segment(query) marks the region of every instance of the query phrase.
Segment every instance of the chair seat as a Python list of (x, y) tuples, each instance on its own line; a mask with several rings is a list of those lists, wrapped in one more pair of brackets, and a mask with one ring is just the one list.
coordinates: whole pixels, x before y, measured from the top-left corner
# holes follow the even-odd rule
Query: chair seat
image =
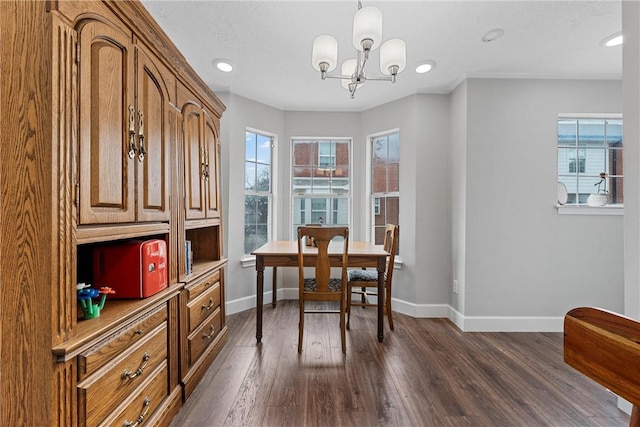
[(377, 282), (378, 278), (378, 272), (374, 270), (369, 270), (356, 269), (348, 271), (348, 281), (358, 281)]
[[(328, 287), (330, 292), (341, 292), (342, 287), (341, 284), (341, 279), (337, 278), (330, 278), (329, 280)], [(313, 292), (317, 291), (317, 281), (313, 278), (304, 278), (304, 290), (308, 292)]]

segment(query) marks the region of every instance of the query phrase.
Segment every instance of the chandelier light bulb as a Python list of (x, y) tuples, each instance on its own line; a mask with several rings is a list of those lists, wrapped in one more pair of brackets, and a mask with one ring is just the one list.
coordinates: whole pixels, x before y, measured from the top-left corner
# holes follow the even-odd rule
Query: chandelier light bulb
[(376, 49), (379, 45), (382, 38), (382, 13), (378, 8), (369, 6), (370, 7), (363, 7), (356, 12), (353, 22), (353, 44), (355, 48), (361, 51), (365, 50), (363, 47), (362, 42), (367, 39), (372, 41), (371, 50)]
[[(406, 44), (404, 40), (400, 39), (391, 39), (382, 44), (380, 51), (380, 69), (383, 74), (388, 75), (396, 74), (402, 72), (406, 66)], [(393, 67), (397, 67), (397, 72), (396, 69)]]
[[(313, 41), (312, 56), (312, 66), (316, 71), (331, 72), (336, 68), (337, 62), (337, 53), (338, 49), (337, 40), (333, 37), (329, 35), (320, 35)], [(327, 64), (326, 69), (322, 70), (320, 64)]]
[[(348, 76), (352, 79), (342, 79), (341, 82), (342, 87), (347, 90), (350, 90), (349, 86), (353, 81), (353, 77), (357, 72), (356, 68), (357, 66), (357, 60), (354, 58), (345, 60), (342, 64), (341, 69), (342, 76)], [(359, 87), (364, 83), (361, 83), (357, 85)]]

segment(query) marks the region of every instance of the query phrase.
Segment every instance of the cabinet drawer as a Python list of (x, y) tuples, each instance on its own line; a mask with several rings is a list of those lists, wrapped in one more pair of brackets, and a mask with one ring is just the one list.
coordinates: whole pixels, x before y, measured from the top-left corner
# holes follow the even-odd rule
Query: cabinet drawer
[(141, 340), (146, 336), (156, 327), (167, 320), (168, 316), (167, 311), (167, 306), (163, 305), (142, 318), (138, 321), (122, 329), (117, 333), (88, 350), (82, 353), (78, 358), (78, 369), (79, 381), (84, 379), (128, 347)]
[(148, 334), (147, 339), (139, 341), (134, 347), (122, 354), (82, 382), (78, 384), (81, 419), (84, 411), (87, 425), (96, 425), (126, 398), (167, 358), (167, 327), (165, 322)]
[(193, 286), (189, 285), (186, 290), (187, 292), (187, 300), (190, 301), (197, 297), (197, 296), (211, 288), (214, 285), (220, 281), (220, 269), (195, 283)]
[(143, 425), (144, 421), (148, 419), (168, 395), (168, 370), (167, 363), (163, 362), (156, 371), (152, 373), (150, 378), (135, 395), (127, 399), (128, 403), (122, 412), (104, 421), (100, 426), (131, 426), (140, 421), (138, 425)]
[(189, 320), (188, 331), (191, 332), (196, 328), (210, 315), (220, 306), (220, 282), (216, 282), (214, 285), (187, 304), (188, 310), (188, 318)]
[(221, 328), (221, 311), (219, 307), (215, 312), (200, 325), (188, 338), (189, 358), (190, 364), (193, 364), (203, 352), (214, 340), (219, 333)]

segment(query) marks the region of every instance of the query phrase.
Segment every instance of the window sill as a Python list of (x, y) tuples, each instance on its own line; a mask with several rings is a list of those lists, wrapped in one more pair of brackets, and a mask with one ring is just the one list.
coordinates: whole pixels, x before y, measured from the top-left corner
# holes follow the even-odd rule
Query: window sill
[(610, 205), (598, 207), (595, 207), (583, 205), (556, 205), (559, 214), (566, 215), (617, 215), (619, 216), (624, 215), (624, 205), (620, 204)]
[(241, 259), (240, 262), (242, 266), (242, 268), (246, 268), (255, 266), (256, 261), (255, 256), (251, 255), (247, 255)]

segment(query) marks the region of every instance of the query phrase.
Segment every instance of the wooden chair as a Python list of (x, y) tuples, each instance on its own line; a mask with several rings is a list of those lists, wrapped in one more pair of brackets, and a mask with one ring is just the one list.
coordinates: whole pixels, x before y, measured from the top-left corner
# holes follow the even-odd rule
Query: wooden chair
[[(346, 293), (348, 254), (349, 231), (348, 227), (335, 227), (299, 226), (297, 240), (298, 250), (299, 292), (299, 308), (300, 312), (299, 327), (298, 352), (302, 352), (302, 345), (305, 313), (340, 313), (340, 320), (342, 351), (346, 352), (345, 318), (346, 310)], [(330, 242), (339, 237), (342, 237), (341, 278), (331, 278), (331, 268), (328, 250)], [(339, 311), (335, 310), (305, 310), (305, 301), (338, 301), (340, 307)], [(314, 267), (314, 278), (304, 278), (304, 266)], [(305, 258), (311, 255), (316, 255), (315, 263), (310, 264)], [(304, 240), (313, 239), (314, 247), (307, 246)]]
[[(373, 270), (358, 269), (360, 270), (349, 270), (348, 275), (347, 298), (347, 322), (346, 327), (349, 328), (350, 322), (351, 306), (360, 306), (364, 307), (377, 305), (368, 301), (370, 296), (377, 296), (378, 276), (378, 272)], [(394, 330), (391, 306), (391, 296), (392, 280), (399, 233), (399, 226), (391, 224), (387, 224), (385, 228), (385, 233), (383, 247), (389, 254), (385, 271), (385, 293), (384, 308), (389, 324), (391, 330)], [(353, 294), (360, 295), (360, 302), (352, 302)]]
[(564, 320), (564, 359), (566, 363), (626, 400), (633, 404), (629, 425), (636, 427), (640, 425), (640, 322), (608, 311), (589, 307), (582, 307), (571, 310), (567, 313)]

